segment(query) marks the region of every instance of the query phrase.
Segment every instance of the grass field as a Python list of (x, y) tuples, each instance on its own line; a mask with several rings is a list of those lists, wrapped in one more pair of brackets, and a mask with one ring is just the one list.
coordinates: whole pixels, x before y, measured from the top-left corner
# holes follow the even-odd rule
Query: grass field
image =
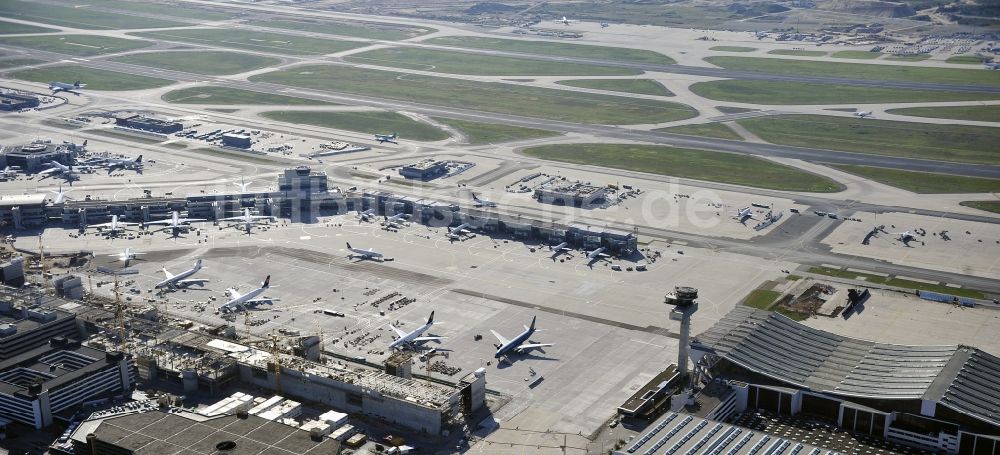
[(437, 141), (451, 137), (443, 131), (433, 126), (413, 120), (398, 113), (385, 111), (345, 112), (288, 111), (267, 111), (260, 115), (271, 120), (297, 124), (304, 124), (329, 128), (339, 129), (371, 134), (382, 133), (398, 133), (401, 139), (419, 141)]
[(321, 39), (276, 33), (223, 29), (180, 29), (165, 31), (132, 33), (137, 36), (155, 39), (213, 45), (221, 47), (252, 50), (282, 54), (304, 55), (317, 54), (327, 54), (352, 49), (366, 45), (366, 43), (329, 39)]
[(224, 75), (237, 74), (278, 64), (281, 60), (276, 58), (266, 57), (245, 53), (217, 51), (174, 51), (172, 52), (153, 52), (128, 55), (112, 58), (113, 61), (151, 67), (209, 75)]
[(15, 67), (28, 65), (32, 65), (41, 63), (45, 63), (44, 61), (32, 59), (9, 59), (7, 60), (0, 60), (0, 69), (12, 68)]
[(664, 101), (638, 99), (586, 93), (572, 93), (560, 90), (519, 86), (509, 84), (473, 81), (326, 65), (315, 65), (251, 76), (250, 81), (272, 82), (320, 90), (328, 90), (445, 106), (585, 123), (620, 124), (653, 123), (690, 118), (698, 114), (691, 106)]
[(900, 115), (905, 115), (930, 118), (939, 118), (993, 122), (1000, 122), (1000, 105), (980, 105), (978, 106), (929, 107), (906, 108), (892, 109), (885, 111), (888, 113)]
[(155, 43), (147, 41), (88, 35), (45, 35), (41, 36), (0, 37), (0, 44), (3, 44), (79, 56), (90, 56), (134, 50), (150, 46)]
[(767, 52), (768, 54), (781, 55), (797, 56), (810, 57), (823, 56), (827, 55), (827, 52), (821, 51), (798, 50), (796, 49), (778, 49)]
[(812, 76), (840, 77), (870, 80), (890, 80), (932, 83), (1000, 86), (1000, 78), (990, 72), (976, 69), (942, 68), (912, 66), (830, 62), (731, 56), (715, 56), (704, 58), (708, 62), (728, 69)]
[(434, 120), (460, 131), (466, 135), (469, 145), (491, 144), (556, 136), (561, 133), (538, 129), (519, 127), (501, 124), (475, 122), (446, 118), (434, 118)]
[(86, 7), (103, 8), (109, 10), (118, 10), (149, 15), (161, 15), (182, 18), (205, 20), (224, 20), (236, 17), (237, 13), (228, 13), (217, 10), (209, 10), (205, 8), (199, 8), (179, 2), (148, 2), (105, 0), (87, 0)]
[(428, 49), (410, 48), (383, 48), (347, 56), (345, 59), (350, 62), (453, 74), (500, 76), (531, 75), (544, 76), (625, 76), (643, 74), (640, 70), (585, 64), (485, 55)]
[(818, 192), (832, 192), (841, 190), (839, 185), (824, 177), (747, 155), (733, 154), (661, 146), (626, 144), (560, 144), (528, 148), (522, 152), (529, 156), (549, 160), (622, 169), (685, 178), (780, 190)]
[(982, 58), (972, 55), (961, 55), (957, 56), (951, 56), (945, 60), (946, 63), (957, 64), (961, 64), (978, 65), (982, 64)]
[(938, 125), (932, 124), (810, 115), (780, 115), (763, 118), (742, 119), (737, 122), (765, 141), (777, 144), (847, 151), (875, 155), (884, 155), (935, 160), (990, 164), (1000, 164), (1000, 150), (996, 146), (1000, 141), (1000, 128), (980, 127), (960, 125)]
[(466, 48), (493, 50), (555, 56), (574, 57), (612, 61), (617, 61), (660, 64), (673, 64), (677, 62), (669, 57), (652, 51), (626, 48), (541, 41), (517, 40), (464, 36), (462, 37), (442, 37), (434, 38), (424, 41), (429, 44), (433, 44)]
[(719, 101), (751, 103), (769, 105), (872, 103), (931, 102), (981, 100), (1000, 99), (1000, 94), (983, 92), (963, 92), (899, 89), (833, 84), (824, 84), (777, 81), (726, 80), (694, 83), (690, 88), (694, 93), (705, 98)]
[(316, 105), (335, 105), (331, 103), (282, 95), (260, 93), (246, 90), (213, 86), (199, 86), (171, 91), (161, 96), (164, 101), (181, 104), (205, 104), (228, 105), (276, 105), (293, 106)]
[(5, 21), (0, 21), (0, 35), (11, 34), (42, 33), (47, 33), (60, 31), (57, 29), (53, 29), (18, 23)]
[(578, 79), (574, 80), (567, 80), (557, 81), (557, 84), (575, 87), (649, 95), (666, 96), (674, 96), (674, 94), (661, 84), (655, 81), (646, 79)]
[(981, 193), (1000, 192), (1000, 180), (994, 179), (979, 178), (933, 173), (909, 171), (876, 167), (848, 165), (834, 165), (837, 169), (888, 185), (893, 186), (917, 193), (928, 194), (967, 193)]
[(991, 201), (964, 201), (959, 204), (970, 207), (991, 212), (996, 213), (1000, 213), (1000, 201), (993, 200)]
[(847, 50), (835, 52), (830, 56), (835, 58), (858, 59), (874, 59), (878, 58), (884, 54), (877, 52), (861, 51)]
[(711, 50), (716, 51), (731, 52), (752, 52), (758, 49), (752, 47), (734, 46), (728, 46), (722, 45), (724, 46), (715, 46), (708, 49)]
[(367, 22), (351, 22), (353, 23), (330, 21), (288, 20), (273, 20), (269, 21), (250, 21), (249, 24), (258, 26), (321, 33), (335, 35), (381, 40), (403, 40), (435, 32), (437, 30), (427, 27), (412, 27), (401, 25)]
[(930, 54), (915, 54), (913, 55), (891, 55), (887, 56), (882, 60), (897, 61), (917, 62), (926, 60), (930, 58)]
[(770, 308), (781, 295), (781, 293), (777, 291), (761, 289), (754, 289), (742, 302), (743, 305), (759, 309), (763, 309), (766, 310)]
[(653, 131), (707, 137), (735, 140), (742, 140), (742, 137), (727, 126), (721, 123), (707, 123), (703, 124), (698, 124), (684, 125), (657, 129)]
[(964, 297), (980, 299), (986, 298), (983, 293), (975, 290), (961, 288), (957, 288), (941, 285), (914, 281), (896, 278), (891, 278), (879, 275), (865, 273), (831, 268), (827, 267), (812, 267), (807, 271), (816, 274), (851, 279), (862, 279), (867, 282), (908, 289), (923, 290)]
[(44, 83), (51, 81), (63, 81), (70, 82), (79, 80), (87, 83), (86, 90), (113, 91), (118, 91), (148, 89), (163, 87), (174, 83), (174, 81), (90, 68), (74, 65), (61, 65), (41, 68), (27, 69), (12, 73), (11, 77), (18, 79)]
[(135, 29), (183, 26), (183, 23), (165, 20), (142, 17), (130, 16), (89, 9), (84, 7), (54, 6), (49, 4), (15, 0), (2, 0), (0, 4), (0, 16), (50, 24), (58, 26), (97, 30), (104, 29)]

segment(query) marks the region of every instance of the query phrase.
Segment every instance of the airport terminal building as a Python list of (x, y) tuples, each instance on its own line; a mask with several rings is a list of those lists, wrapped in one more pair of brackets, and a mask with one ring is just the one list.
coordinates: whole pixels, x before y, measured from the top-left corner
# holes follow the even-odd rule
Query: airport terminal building
[(996, 386), (1000, 373), (1000, 358), (976, 348), (962, 345), (928, 346), (893, 345), (849, 338), (805, 326), (777, 313), (739, 306), (691, 342), (691, 358), (703, 380), (727, 383), (733, 391), (720, 401), (719, 408), (728, 406), (731, 412), (758, 409), (782, 415), (807, 417), (832, 423), (848, 431), (884, 438), (889, 441), (938, 453), (957, 454), (1000, 454), (1000, 390)]

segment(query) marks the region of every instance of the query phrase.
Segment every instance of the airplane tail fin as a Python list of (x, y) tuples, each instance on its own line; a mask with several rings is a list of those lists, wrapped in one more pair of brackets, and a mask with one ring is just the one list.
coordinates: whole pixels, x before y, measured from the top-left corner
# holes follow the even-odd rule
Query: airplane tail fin
[(270, 275), (268, 275), (262, 284), (262, 288), (267, 288), (269, 287)]
[(530, 330), (534, 330), (535, 328), (536, 320), (537, 316), (533, 316), (529, 329)]
[(79, 86), (80, 88), (81, 82), (81, 81), (75, 81), (73, 85), (78, 88)]
[(137, 164), (142, 162), (143, 155), (140, 154), (137, 158), (136, 157), (135, 163), (138, 163)]
[(202, 259), (197, 259), (195, 265), (195, 269), (201, 269), (202, 267)]
[(432, 311), (429, 318), (427, 322), (428, 325), (433, 324), (434, 315), (434, 311)]
[(346, 242), (346, 245), (348, 249), (352, 249), (352, 248), (349, 242)]

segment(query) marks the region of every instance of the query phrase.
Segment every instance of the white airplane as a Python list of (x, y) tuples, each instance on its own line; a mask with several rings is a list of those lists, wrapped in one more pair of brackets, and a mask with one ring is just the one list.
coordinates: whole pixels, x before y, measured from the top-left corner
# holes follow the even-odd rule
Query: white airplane
[(232, 287), (226, 290), (231, 300), (220, 306), (219, 311), (225, 313), (233, 312), (247, 309), (248, 305), (255, 305), (261, 303), (278, 301), (278, 299), (264, 298), (257, 299), (256, 297), (266, 291), (271, 286), (269, 285), (270, 275), (268, 275), (258, 288), (252, 290), (245, 294), (241, 294)]
[(555, 20), (555, 22), (563, 23), (563, 24), (568, 26), (572, 23), (575, 23), (580, 21), (578, 20), (572, 20), (568, 19), (564, 16), (560, 19)]
[(347, 257), (352, 258), (356, 255), (362, 259), (366, 259), (375, 260), (380, 262), (384, 259), (384, 255), (370, 248), (366, 249), (355, 248), (351, 246), (349, 242), (347, 242), (347, 249), (353, 253)]
[(499, 343), (494, 345), (497, 349), (494, 357), (498, 359), (507, 358), (512, 353), (522, 353), (534, 349), (551, 346), (553, 344), (545, 343), (531, 343), (530, 338), (535, 332), (540, 331), (535, 329), (536, 317), (533, 316), (530, 327), (525, 325), (525, 331), (509, 341), (492, 329), (491, 333), (498, 339)]
[(80, 178), (78, 172), (90, 171), (94, 168), (90, 166), (80, 166), (76, 167), (64, 165), (55, 161), (50, 161), (49, 163), (50, 167), (39, 172), (39, 174), (45, 176), (54, 175), (58, 175), (70, 181), (78, 179)]
[(155, 285), (154, 288), (159, 289), (168, 287), (173, 289), (173, 288), (186, 286), (192, 284), (202, 284), (209, 281), (208, 279), (186, 279), (193, 275), (203, 268), (201, 259), (197, 259), (193, 268), (180, 273), (176, 275), (173, 275), (164, 268), (163, 269), (166, 278)]
[(5, 179), (10, 179), (16, 177), (20, 168), (16, 166), (6, 166), (4, 169), (0, 170), (0, 178)]
[(49, 83), (49, 88), (52, 92), (53, 95), (59, 92), (63, 91), (74, 94), (79, 95), (79, 93), (75, 91), (86, 87), (86, 84), (82, 84), (79, 80), (71, 84), (53, 81)]
[(870, 117), (873, 115), (872, 111), (860, 111), (854, 113), (854, 116), (861, 118), (865, 118)]
[(392, 217), (384, 217), (383, 224), (388, 227), (398, 228), (402, 225), (401, 223), (409, 219), (410, 215), (403, 213), (393, 215)]
[(395, 144), (398, 144), (396, 140), (398, 138), (398, 134), (394, 132), (395, 133), (389, 134), (380, 134), (376, 133), (374, 136), (376, 141), (377, 141), (381, 144), (387, 142)]
[(138, 157), (134, 158), (115, 159), (115, 158), (103, 160), (102, 164), (107, 167), (109, 174), (114, 171), (127, 169), (141, 171), (142, 167), (142, 157), (141, 153)]
[(234, 185), (238, 186), (240, 189), (241, 193), (246, 193), (249, 186), (249, 185), (253, 183), (252, 181), (247, 182), (241, 176), (241, 182), (238, 183), (234, 182)]
[(607, 249), (604, 247), (600, 247), (586, 254), (586, 258), (589, 260), (588, 265), (592, 265), (596, 262), (605, 259), (611, 256), (602, 252)]
[(551, 257), (554, 261), (556, 257), (572, 249), (568, 247), (568, 242), (562, 242), (557, 245), (549, 247), (550, 251), (554, 251)]
[(251, 233), (252, 227), (263, 222), (265, 223), (274, 219), (274, 216), (252, 215), (250, 208), (244, 208), (244, 212), (242, 216), (230, 217), (219, 219), (219, 221), (237, 221), (236, 225), (243, 224), (245, 231), (248, 235)]
[(146, 253), (134, 252), (130, 247), (126, 247), (121, 253), (108, 255), (108, 257), (116, 257), (120, 261), (126, 262), (125, 263), (126, 268), (132, 259), (136, 259), (138, 255), (143, 255)]
[(358, 218), (365, 222), (370, 221), (375, 214), (375, 210), (373, 209), (369, 209), (363, 212), (359, 210), (358, 213)]
[(398, 348), (417, 348), (423, 343), (429, 341), (438, 341), (446, 337), (434, 336), (422, 336), (424, 332), (430, 329), (434, 324), (434, 313), (433, 311), (425, 324), (408, 333), (402, 331), (391, 324), (388, 325), (396, 333), (399, 338), (389, 345), (389, 349)]
[(479, 207), (497, 207), (497, 203), (486, 199), (482, 199), (476, 196), (476, 194), (472, 192), (472, 197), (474, 202), (474, 206)]
[(110, 222), (106, 223), (90, 225), (88, 227), (96, 228), (105, 232), (106, 234), (111, 235), (127, 230), (126, 227), (131, 226), (138, 226), (140, 223), (132, 223), (119, 221), (119, 215), (112, 215), (112, 218)]
[(148, 225), (163, 225), (165, 226), (159, 230), (173, 229), (178, 230), (190, 228), (189, 223), (207, 221), (206, 219), (188, 218), (181, 218), (178, 211), (173, 211), (170, 219), (151, 221), (144, 224)]
[(733, 218), (742, 224), (745, 224), (748, 219), (754, 219), (752, 212), (752, 206), (747, 206), (747, 207), (739, 209), (737, 213)]
[(465, 235), (469, 234), (471, 231), (468, 230), (469, 224), (467, 223), (463, 223), (458, 226), (454, 228), (448, 228), (447, 238), (452, 239), (461, 239)]
[(915, 235), (909, 231), (904, 231), (906, 232), (894, 233), (892, 234), (897, 236), (897, 240), (904, 244), (905, 246), (910, 247), (909, 243), (916, 239)]
[(65, 195), (73, 189), (63, 191), (60, 184), (58, 191), (54, 190), (49, 190), (56, 195), (53, 199), (53, 204), (57, 205), (63, 203), (69, 198)]

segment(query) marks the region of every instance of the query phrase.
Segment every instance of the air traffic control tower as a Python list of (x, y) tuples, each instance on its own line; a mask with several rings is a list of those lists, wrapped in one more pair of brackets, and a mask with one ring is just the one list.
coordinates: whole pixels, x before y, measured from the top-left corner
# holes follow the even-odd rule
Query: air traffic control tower
[(674, 288), (673, 292), (669, 293), (665, 296), (665, 303), (674, 307), (670, 313), (670, 319), (680, 321), (680, 335), (678, 351), (677, 370), (679, 374), (686, 377), (689, 376), (688, 366), (689, 360), (689, 349), (691, 325), (691, 316), (697, 311), (698, 307), (696, 300), (698, 297), (698, 289), (690, 287), (679, 286)]

